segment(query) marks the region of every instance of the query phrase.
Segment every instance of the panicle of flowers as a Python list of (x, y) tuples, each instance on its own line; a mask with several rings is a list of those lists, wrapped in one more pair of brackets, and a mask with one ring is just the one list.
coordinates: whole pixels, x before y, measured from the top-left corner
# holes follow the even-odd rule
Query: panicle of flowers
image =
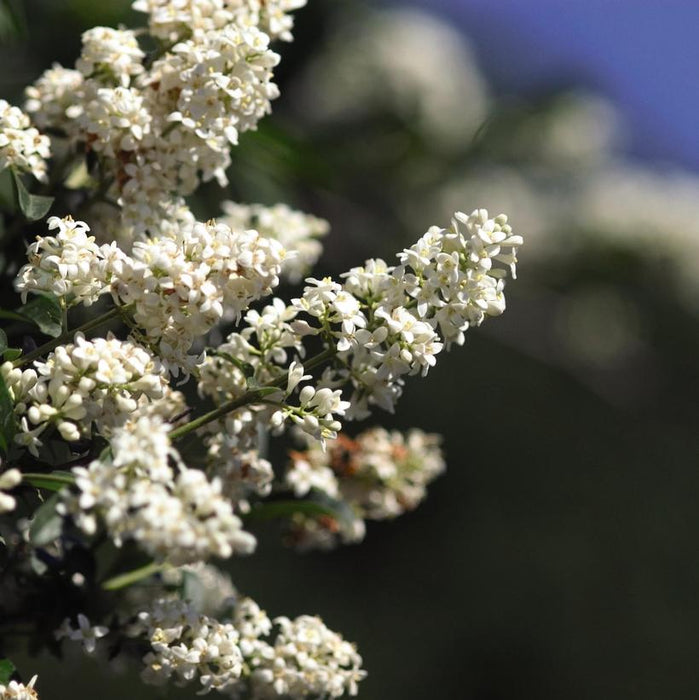
[(7, 362), (0, 367), (0, 371), (13, 400), (15, 413), (20, 420), (20, 429), (14, 438), (16, 442), (27, 447), (32, 454), (37, 455), (42, 442), (40, 437), (51, 425), (55, 427), (63, 439), (72, 442), (91, 436), (93, 423), (100, 433), (108, 435), (113, 428), (123, 425), (139, 409), (151, 402), (166, 398), (171, 391), (167, 382), (167, 375), (159, 360), (144, 348), (130, 341), (122, 341), (110, 336), (89, 341), (78, 332), (73, 343), (57, 347), (44, 361), (35, 360), (30, 368), (22, 370)]
[(15, 468), (0, 471), (0, 514), (12, 511), (16, 508), (16, 502), (15, 498), (6, 492), (12, 490), (21, 483), (22, 479), (21, 472)]
[(117, 302), (130, 306), (134, 321), (143, 332), (146, 341), (157, 345), (159, 353), (175, 372), (178, 366), (191, 369), (195, 360), (187, 355), (195, 338), (205, 334), (227, 313), (236, 319), (252, 300), (266, 296), (279, 281), (278, 275), (286, 252), (278, 242), (264, 238), (254, 230), (234, 231), (224, 224), (211, 221), (183, 227), (165, 234), (135, 243), (131, 256), (125, 256), (117, 262), (118, 268), (113, 270), (112, 294)]
[(0, 700), (38, 700), (38, 695), (34, 687), (37, 678), (36, 674), (26, 685), (13, 680), (6, 685), (0, 684)]
[(115, 430), (110, 442), (110, 454), (92, 462), (87, 468), (75, 467), (77, 493), (65, 492), (61, 511), (71, 516), (79, 527), (88, 534), (94, 534), (99, 522), (103, 522), (111, 538), (119, 547), (124, 541), (133, 540), (156, 559), (178, 565), (200, 561), (213, 556), (226, 558), (235, 553), (250, 553), (255, 547), (255, 538), (243, 530), (241, 520), (234, 514), (232, 505), (222, 494), (222, 483), (217, 477), (209, 481), (201, 470), (186, 468), (167, 436), (171, 427), (159, 416), (144, 414), (127, 426)]
[(45, 159), (50, 157), (50, 138), (41, 134), (31, 124), (30, 118), (20, 108), (10, 105), (7, 101), (0, 99), (0, 171), (10, 167), (14, 167), (23, 172), (29, 172), (38, 180), (43, 181), (47, 179), (47, 167)]
[[(258, 649), (252, 664), (251, 684), (254, 698), (268, 698), (281, 695), (289, 698), (322, 697), (336, 698), (346, 694), (352, 696), (357, 695), (359, 682), (367, 675), (361, 668), (362, 660), (353, 644), (344, 640), (341, 636), (327, 627), (319, 617), (303, 615), (291, 620), (286, 617), (275, 618), (274, 624), (279, 628), (270, 653)], [(257, 625), (263, 629), (265, 625)]]
[(145, 665), (142, 675), (144, 682), (155, 685), (162, 685), (172, 680), (180, 687), (197, 680), (201, 686), (200, 694), (207, 693), (211, 690), (223, 690), (237, 682), (243, 670), (243, 658), (239, 645), (239, 634), (232, 623), (219, 621), (197, 612), (185, 601), (173, 598), (164, 598), (155, 601), (151, 608), (140, 613), (128, 631), (129, 636), (146, 638), (150, 645), (150, 651), (142, 658)]
[(354, 439), (342, 434), (336, 439), (327, 442), (325, 449), (318, 443), (306, 438), (306, 450), (290, 452), (291, 461), (285, 479), (298, 498), (304, 496), (312, 490), (321, 491), (333, 498), (345, 501), (359, 517), (372, 520), (380, 520), (397, 517), (406, 511), (413, 509), (426, 497), (426, 485), (445, 470), (439, 435), (425, 433), (417, 428), (404, 433), (376, 427), (362, 432)]
[(306, 0), (210, 0), (203, 2), (196, 0), (184, 0), (174, 3), (169, 0), (136, 0), (131, 6), (136, 10), (149, 14), (149, 26), (151, 34), (164, 40), (171, 41), (187, 36), (189, 32), (205, 31), (219, 28), (231, 23), (249, 27), (258, 27), (273, 39), (277, 38), (287, 41), (292, 41), (293, 18), (289, 13), (306, 5)]
[(98, 246), (93, 236), (88, 235), (89, 226), (81, 221), (75, 221), (69, 216), (62, 219), (52, 215), (48, 220), (48, 230), (58, 230), (54, 236), (37, 236), (35, 241), (27, 247), (28, 263), (23, 266), (14, 281), (15, 288), (21, 295), (25, 304), (29, 292), (39, 293), (46, 292), (62, 299), (67, 307), (79, 303), (89, 305), (96, 301), (101, 294), (107, 291), (108, 276), (112, 258), (121, 256), (115, 244)]
[[(391, 412), (402, 392), (405, 375), (427, 374), (445, 344), (464, 343), (464, 332), (471, 326), (478, 326), (486, 317), (498, 315), (505, 309), (504, 278), (509, 270), (514, 276), (517, 250), (523, 239), (513, 234), (504, 214), (489, 220), (487, 211), (480, 209), (468, 216), (460, 212), (454, 215), (450, 229), (431, 228), (415, 245), (399, 254), (400, 266), (390, 268), (383, 260), (370, 260), (344, 274), (345, 282), (341, 285), (329, 279), (320, 280), (310, 279), (302, 297), (292, 303), (311, 318), (313, 323), (299, 319), (292, 326), (301, 334), (320, 334), (335, 346), (341, 367), (327, 371), (323, 380), (329, 385), (352, 384), (350, 417), (361, 418), (368, 415), (371, 403)], [(496, 263), (505, 263), (505, 269), (497, 267)]]
[(282, 275), (292, 283), (298, 283), (307, 275), (320, 257), (323, 247), (319, 239), (327, 234), (330, 228), (328, 222), (317, 217), (292, 209), (288, 205), (280, 203), (269, 207), (259, 204), (246, 205), (224, 200), (221, 205), (226, 217), (221, 219), (232, 228), (254, 228), (265, 236), (279, 241), (289, 254), (282, 268)]

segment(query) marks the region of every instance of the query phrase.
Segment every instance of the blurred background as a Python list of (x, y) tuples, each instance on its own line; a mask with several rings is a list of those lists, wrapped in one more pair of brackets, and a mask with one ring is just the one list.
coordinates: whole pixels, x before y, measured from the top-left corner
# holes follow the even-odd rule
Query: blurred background
[[(699, 90), (687, 73), (699, 64), (698, 5), (691, 0), (536, 0), (431, 0), (409, 3), (356, 0), (313, 0), (297, 14), (294, 44), (280, 46), (282, 96), (258, 132), (245, 134), (233, 156), (228, 192), (205, 186), (192, 204), (202, 218), (215, 217), (219, 198), (271, 204), (281, 200), (332, 222), (318, 274), (337, 274), (371, 256), (390, 260), (434, 223), (446, 226), (453, 210), (507, 212), (515, 231), (525, 236), (518, 281), (509, 285), (507, 314), (467, 334), (467, 345), (442, 355), (427, 379), (411, 381), (395, 416), (375, 414), (373, 422), (404, 429), (414, 426), (443, 434), (449, 467), (420, 509), (393, 522), (370, 526), (365, 543), (326, 554), (298, 555), (280, 547), (274, 528), (264, 534), (257, 555), (229, 563), (233, 581), (273, 614), (316, 613), (358, 645), (370, 674), (359, 692), (364, 700), (447, 698), (475, 700), (626, 698), (695, 698), (699, 692), (699, 433), (697, 429), (699, 274)], [(84, 29), (98, 24), (141, 23), (127, 0), (29, 0), (17, 3), (27, 36), (12, 40), (2, 26), (0, 96), (20, 105), (22, 89), (55, 60), (72, 67)], [(42, 700), (57, 700), (77, 694), (143, 699), (158, 696), (130, 673), (105, 679), (97, 662), (61, 663), (45, 658), (37, 669)], [(192, 695), (168, 690), (167, 698)]]

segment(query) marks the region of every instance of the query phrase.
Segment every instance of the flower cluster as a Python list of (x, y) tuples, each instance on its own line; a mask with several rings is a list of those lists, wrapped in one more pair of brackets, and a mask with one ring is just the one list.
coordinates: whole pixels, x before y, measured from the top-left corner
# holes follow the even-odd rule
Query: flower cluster
[[(306, 0), (214, 0), (209, 2), (137, 0), (133, 7), (149, 14), (150, 32), (161, 41), (161, 51), (147, 61), (133, 30), (96, 27), (84, 33), (82, 51), (73, 70), (54, 65), (26, 90), (26, 109), (42, 127), (67, 138), (76, 154), (87, 151), (98, 154), (101, 175), (110, 185), (99, 199), (117, 204), (120, 236), (126, 239), (158, 231), (160, 221), (171, 218), (173, 198), (194, 192), (201, 180), (215, 179), (225, 185), (225, 171), (230, 163), (230, 147), (237, 144), (239, 133), (255, 128), (279, 93), (272, 74), (280, 56), (269, 48), (270, 38), (291, 39), (291, 11), (304, 5)], [(8, 148), (7, 162), (33, 171), (41, 178), (45, 169), (41, 159), (24, 164), (16, 154), (48, 156), (48, 139), (29, 129), (26, 115), (9, 107), (7, 138), (17, 141), (10, 129), (25, 129), (21, 147)], [(90, 215), (97, 219), (100, 205), (98, 201)], [(28, 147), (30, 136), (37, 139), (33, 151)], [(0, 167), (4, 151), (0, 147)]]
[[(400, 265), (390, 268), (381, 260), (370, 260), (345, 274), (345, 283), (341, 285), (329, 279), (319, 280), (310, 279), (302, 297), (293, 301), (295, 306), (311, 318), (313, 324), (299, 319), (293, 327), (300, 333), (321, 335), (333, 342), (342, 367), (327, 373), (325, 380), (330, 384), (352, 383), (353, 388), (351, 416), (359, 418), (368, 416), (370, 403), (392, 412), (401, 393), (405, 375), (426, 374), (445, 344), (463, 344), (465, 331), (470, 327), (480, 325), (486, 317), (500, 315), (505, 309), (504, 278), (509, 270), (514, 277), (517, 249), (523, 238), (513, 234), (504, 214), (490, 220), (486, 210), (476, 210), (470, 216), (457, 211), (448, 230), (433, 226), (415, 245), (399, 254)], [(505, 263), (505, 268), (497, 267), (497, 263)]]
[(100, 295), (106, 291), (113, 259), (121, 254), (114, 244), (98, 246), (93, 236), (88, 236), (89, 226), (81, 221), (74, 221), (71, 216), (61, 219), (54, 216), (47, 220), (49, 231), (59, 229), (54, 236), (37, 236), (35, 241), (27, 247), (28, 263), (23, 266), (15, 279), (14, 286), (26, 303), (28, 292), (38, 293), (47, 292), (63, 300), (66, 307), (79, 303), (89, 305), (96, 301)]
[(137, 620), (129, 629), (129, 636), (147, 638), (151, 648), (143, 660), (145, 667), (141, 677), (146, 683), (161, 685), (172, 679), (181, 687), (197, 678), (202, 686), (201, 692), (206, 693), (213, 689), (222, 690), (239, 680), (243, 669), (243, 657), (238, 645), (239, 633), (231, 623), (222, 623), (196, 611), (184, 601), (171, 598), (155, 600), (151, 608), (139, 614)]
[[(359, 520), (380, 520), (393, 518), (415, 508), (426, 496), (426, 486), (446, 468), (439, 445), (440, 437), (414, 428), (405, 434), (376, 427), (362, 432), (354, 440), (343, 434), (327, 443), (324, 450), (320, 443), (306, 438), (307, 447), (304, 451), (290, 451), (290, 464), (285, 477), (286, 482), (298, 498), (305, 496), (311, 492), (322, 492), (349, 505), (355, 518)], [(363, 524), (352, 522), (351, 526), (328, 517), (296, 516), (292, 523), (291, 542), (302, 549), (327, 548), (336, 544), (336, 534), (345, 542), (357, 541), (363, 537)]]
[(119, 545), (128, 540), (136, 540), (144, 550), (157, 559), (179, 564), (201, 561), (212, 556), (226, 558), (235, 553), (250, 553), (255, 547), (255, 538), (243, 530), (241, 520), (234, 514), (232, 503), (222, 496), (222, 485), (219, 479), (208, 480), (201, 470), (186, 468), (167, 436), (170, 428), (159, 416), (140, 416), (131, 426), (115, 430), (110, 443), (110, 454), (84, 467), (73, 467), (78, 493), (65, 493), (62, 509), (63, 513), (72, 517), (80, 528), (88, 534), (95, 533), (99, 521), (103, 522), (114, 542)]
[(0, 99), (0, 170), (10, 167), (14, 167), (23, 172), (29, 172), (40, 181), (46, 181), (46, 159), (51, 155), (49, 138), (40, 134), (36, 128), (32, 127), (29, 117), (20, 109)]
[[(251, 700), (259, 700), (281, 696), (290, 698), (319, 697), (339, 697), (346, 693), (356, 696), (358, 683), (367, 675), (361, 668), (361, 659), (354, 646), (326, 627), (319, 617), (302, 616), (294, 620), (284, 617), (276, 618), (273, 623), (254, 601), (245, 597), (236, 603), (232, 622), (223, 622), (198, 612), (185, 601), (167, 597), (156, 600), (147, 610), (140, 613), (128, 632), (131, 637), (145, 637), (151, 647), (143, 659), (145, 666), (142, 676), (146, 682), (161, 685), (172, 679), (179, 686), (198, 680), (203, 694), (214, 689), (239, 697), (244, 689), (249, 688)], [(266, 640), (277, 626), (277, 636), (271, 643)]]
[(168, 41), (173, 41), (193, 33), (217, 29), (232, 23), (245, 27), (258, 27), (272, 38), (279, 38), (288, 42), (292, 39), (291, 30), (293, 26), (293, 20), (289, 13), (306, 5), (306, 0), (210, 0), (204, 3), (193, 0), (184, 0), (174, 3), (169, 0), (136, 0), (133, 4), (134, 9), (149, 14), (149, 28), (152, 35)]
[(91, 436), (93, 424), (100, 433), (109, 435), (110, 431), (131, 419), (134, 413), (154, 401), (165, 399), (168, 404), (172, 392), (166, 380), (166, 374), (159, 360), (143, 348), (130, 341), (121, 341), (111, 336), (88, 341), (78, 332), (73, 343), (57, 347), (44, 361), (34, 361), (33, 367), (23, 371), (6, 362), (0, 367), (0, 371), (13, 399), (21, 429), (15, 437), (17, 443), (26, 446), (35, 456), (41, 443), (40, 436), (52, 425), (64, 440), (72, 442)]
[(6, 685), (0, 684), (0, 700), (38, 700), (38, 695), (34, 688), (37, 677), (36, 674), (26, 685), (15, 681), (11, 681)]
[(288, 253), (282, 269), (283, 275), (292, 283), (298, 283), (305, 277), (318, 260), (322, 252), (322, 244), (318, 239), (326, 235), (329, 230), (328, 222), (317, 217), (294, 210), (282, 203), (269, 207), (258, 204), (246, 205), (224, 200), (221, 205), (225, 215), (221, 220), (234, 229), (254, 228), (262, 235), (279, 241)]

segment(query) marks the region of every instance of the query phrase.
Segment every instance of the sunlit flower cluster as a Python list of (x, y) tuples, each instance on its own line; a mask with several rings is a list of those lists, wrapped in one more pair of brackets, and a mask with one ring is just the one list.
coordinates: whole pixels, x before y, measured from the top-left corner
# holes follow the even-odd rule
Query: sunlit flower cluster
[(170, 390), (160, 361), (143, 348), (129, 341), (121, 341), (112, 337), (87, 340), (78, 332), (73, 343), (59, 346), (43, 361), (36, 360), (32, 367), (22, 371), (6, 361), (0, 370), (15, 403), (15, 412), (19, 419), (21, 428), (15, 438), (17, 443), (25, 446), (34, 454), (38, 454), (38, 448), (42, 443), (40, 436), (51, 426), (55, 427), (61, 437), (69, 442), (92, 436), (93, 424), (102, 435), (127, 422), (137, 410), (152, 401), (162, 399)]
[(36, 128), (32, 127), (29, 117), (17, 107), (12, 106), (4, 100), (0, 100), (0, 170), (10, 167), (14, 167), (19, 171), (28, 172), (41, 181), (46, 181), (46, 159), (51, 155), (49, 138), (40, 134)]
[(294, 210), (283, 203), (268, 207), (259, 204), (247, 205), (224, 201), (221, 206), (226, 216), (220, 219), (234, 229), (254, 228), (262, 235), (279, 241), (288, 253), (282, 268), (283, 275), (292, 283), (300, 282), (308, 273), (318, 260), (322, 252), (322, 245), (319, 239), (327, 234), (329, 230), (328, 222), (317, 217)]
[(35, 675), (26, 685), (13, 680), (6, 685), (0, 684), (0, 700), (38, 700), (38, 695), (34, 687), (37, 677)]
[(242, 521), (234, 514), (232, 503), (222, 495), (222, 486), (219, 479), (208, 480), (202, 471), (185, 467), (168, 437), (169, 426), (158, 417), (142, 416), (127, 427), (115, 430), (110, 443), (110, 454), (84, 467), (74, 467), (78, 494), (65, 496), (63, 512), (71, 515), (81, 529), (92, 535), (101, 520), (117, 545), (133, 539), (155, 558), (177, 564), (200, 561), (213, 556), (226, 558), (235, 553), (248, 553), (254, 549), (256, 539), (242, 529)]

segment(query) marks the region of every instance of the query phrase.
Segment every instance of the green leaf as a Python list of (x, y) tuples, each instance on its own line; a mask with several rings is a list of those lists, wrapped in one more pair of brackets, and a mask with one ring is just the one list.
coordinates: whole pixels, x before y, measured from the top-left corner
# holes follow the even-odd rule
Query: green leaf
[(13, 170), (14, 181), (16, 190), (17, 200), (20, 209), (28, 221), (35, 221), (44, 218), (50, 209), (54, 201), (54, 197), (49, 197), (30, 194), (17, 171)]
[(16, 420), (13, 401), (3, 377), (0, 375), (0, 448), (6, 455), (13, 440), (16, 430)]
[(8, 347), (8, 341), (7, 336), (4, 330), (0, 329), (0, 354), (4, 354)]
[(21, 349), (17, 348), (7, 348), (3, 354), (3, 359), (6, 361), (13, 361), (19, 358), (23, 354)]
[(16, 670), (14, 665), (9, 659), (5, 658), (0, 658), (0, 685), (4, 685), (6, 686), (9, 682), (15, 670)]
[(32, 543), (37, 546), (43, 546), (53, 541), (61, 534), (62, 528), (62, 518), (56, 509), (59, 499), (59, 494), (56, 493), (38, 508), (29, 529), (29, 536)]
[(59, 302), (57, 298), (48, 294), (42, 294), (35, 297), (29, 302), (18, 309), (18, 313), (25, 319), (30, 319), (45, 334), (55, 338), (61, 335), (62, 331), (62, 310)]

